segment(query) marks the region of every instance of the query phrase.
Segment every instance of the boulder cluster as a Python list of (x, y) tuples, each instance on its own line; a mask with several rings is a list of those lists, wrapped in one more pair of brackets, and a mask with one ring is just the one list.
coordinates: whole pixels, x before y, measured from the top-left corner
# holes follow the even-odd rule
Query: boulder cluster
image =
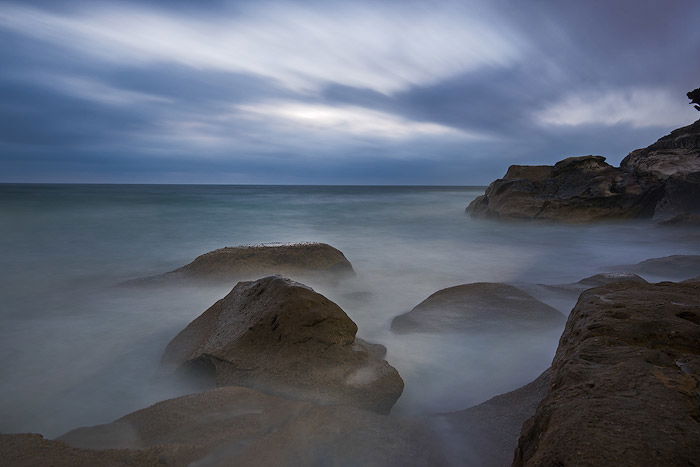
[(646, 148), (633, 151), (616, 167), (606, 163), (603, 156), (568, 157), (552, 166), (511, 166), (504, 177), (491, 183), (484, 194), (473, 200), (466, 209), (474, 217), (515, 220), (522, 219), (582, 223), (614, 219), (651, 218), (667, 224), (697, 223), (700, 212), (700, 119), (692, 124), (674, 131)]

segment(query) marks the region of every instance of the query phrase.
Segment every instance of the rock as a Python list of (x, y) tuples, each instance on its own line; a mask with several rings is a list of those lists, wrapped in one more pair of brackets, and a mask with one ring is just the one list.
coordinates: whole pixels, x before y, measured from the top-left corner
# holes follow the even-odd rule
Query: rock
[(609, 465), (629, 466), (696, 465), (700, 455), (700, 399), (697, 394), (700, 375), (700, 283), (677, 284), (671, 283), (648, 284), (622, 282), (588, 290), (583, 293), (569, 318), (551, 368), (551, 381), (548, 393), (539, 405), (534, 416), (524, 423), (513, 466)]
[(700, 119), (690, 125), (674, 130), (668, 135), (661, 138), (655, 143), (646, 148), (635, 150), (622, 160), (621, 167), (637, 173), (650, 174), (662, 179), (677, 175), (700, 172)]
[(659, 225), (664, 226), (700, 226), (700, 214), (681, 214), (659, 222)]
[(671, 256), (648, 259), (633, 265), (625, 265), (615, 266), (610, 269), (628, 271), (669, 279), (686, 279), (700, 274), (700, 255), (673, 255)]
[[(0, 434), (0, 458), (4, 467), (30, 467), (41, 466), (64, 467), (92, 467), (96, 466), (115, 467), (120, 466), (143, 467), (162, 467), (166, 465), (186, 465), (186, 463), (175, 463), (171, 453), (160, 447), (140, 451), (120, 449), (114, 449), (98, 451), (72, 447), (63, 442), (44, 439), (40, 434)], [(182, 459), (188, 459), (187, 453), (188, 449), (184, 447), (179, 453)]]
[(231, 283), (240, 280), (252, 280), (268, 275), (276, 274), (309, 279), (332, 280), (354, 275), (353, 267), (341, 251), (327, 244), (321, 243), (300, 243), (296, 244), (287, 244), (226, 247), (203, 254), (187, 265), (165, 274), (130, 281), (126, 284), (133, 285), (159, 283), (176, 280), (219, 282)]
[(610, 272), (606, 273), (602, 273), (587, 277), (576, 283), (577, 284), (584, 287), (589, 288), (620, 282), (630, 281), (632, 282), (646, 284), (646, 280), (636, 274), (624, 272)]
[(522, 166), (512, 166), (504, 178), (491, 183), (483, 196), (478, 197), (468, 205), (467, 212), (474, 217), (515, 220), (520, 219), (558, 221), (577, 223), (614, 219), (649, 217), (653, 214), (655, 205), (662, 193), (658, 180), (652, 176), (643, 176), (608, 165), (602, 156), (569, 157), (557, 163), (553, 167), (537, 166), (526, 169)]
[(283, 399), (246, 388), (229, 386), (164, 401), (126, 416), (109, 424), (76, 429), (59, 438), (72, 446), (87, 449), (152, 449), (157, 447), (169, 453), (182, 466), (196, 461), (204, 465), (271, 466), (323, 465), (397, 465), (420, 466), (441, 465), (441, 457), (434, 448), (430, 436), (417, 421), (384, 416), (351, 407), (319, 406), (306, 402)]
[(700, 172), (694, 172), (692, 173), (679, 174), (668, 177), (665, 181), (663, 189), (663, 194), (656, 206), (654, 212), (654, 218), (658, 220), (687, 219), (700, 218)]
[(511, 465), (523, 423), (535, 414), (535, 410), (548, 391), (550, 378), (549, 371), (545, 372), (532, 382), (518, 389), (495, 397), (479, 405), (464, 410), (432, 416), (433, 430), (442, 435), (443, 443), (442, 448), (452, 465), (461, 465), (487, 467), (505, 467)]
[(476, 331), (510, 331), (525, 329), (553, 327), (563, 325), (565, 318), (561, 313), (519, 289), (510, 285), (499, 283), (474, 283), (447, 288), (434, 293), (407, 313), (398, 316), (393, 319), (391, 327), (394, 332), (453, 332)]
[(269, 393), (326, 404), (347, 404), (384, 413), (388, 413), (403, 390), (403, 382), (397, 371), (383, 359), (385, 352), (384, 346), (367, 343), (355, 337), (357, 326), (337, 305), (305, 285), (277, 276), (271, 276), (252, 282), (239, 282), (228, 295), (217, 302), (191, 323), (168, 344), (163, 359), (165, 366), (197, 368), (215, 373), (217, 385), (238, 385), (255, 388)]

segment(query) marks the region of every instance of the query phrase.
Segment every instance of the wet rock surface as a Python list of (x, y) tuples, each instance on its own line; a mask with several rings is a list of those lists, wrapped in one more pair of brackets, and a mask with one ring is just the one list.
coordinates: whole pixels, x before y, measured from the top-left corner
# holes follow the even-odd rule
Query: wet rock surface
[(280, 466), (321, 465), (403, 465), (416, 466), (443, 465), (442, 457), (435, 448), (430, 434), (415, 420), (388, 417), (350, 407), (320, 406), (307, 402), (288, 400), (240, 387), (223, 387), (217, 389), (164, 401), (121, 418), (112, 423), (73, 430), (59, 438), (67, 444), (83, 449), (139, 449), (145, 452), (157, 448), (164, 452), (167, 465), (185, 465), (196, 460), (203, 465)]
[(552, 365), (549, 391), (538, 407), (534, 416), (525, 423), (516, 452), (514, 466), (569, 465), (609, 465), (632, 466), (695, 465), (700, 457), (700, 399), (698, 393), (700, 378), (700, 282), (648, 284), (621, 282), (587, 290), (583, 293), (569, 318)]
[(385, 413), (389, 411), (403, 390), (403, 382), (397, 371), (384, 360), (385, 348), (356, 338), (357, 326), (336, 304), (304, 285), (278, 276), (272, 276), (252, 282), (239, 282), (226, 297), (217, 302), (191, 323), (168, 344), (163, 359), (165, 366), (195, 369), (213, 372), (217, 385), (237, 385), (255, 388), (269, 393), (326, 404), (346, 404)]
[(247, 246), (226, 247), (203, 254), (187, 265), (165, 274), (128, 281), (126, 285), (140, 285), (159, 284), (177, 281), (197, 281), (221, 283), (230, 283), (240, 280), (252, 280), (263, 276), (277, 274), (302, 279), (306, 278), (324, 281), (332, 281), (354, 276), (353, 267), (341, 251), (327, 244), (321, 243), (300, 243), (296, 244), (271, 244)]
[(397, 316), (392, 322), (392, 330), (400, 333), (417, 332), (508, 331), (554, 327), (563, 325), (565, 317), (555, 309), (543, 303), (521, 290), (511, 285), (499, 283), (475, 283), (456, 286), (441, 290), (433, 294), (415, 307), (410, 312)]

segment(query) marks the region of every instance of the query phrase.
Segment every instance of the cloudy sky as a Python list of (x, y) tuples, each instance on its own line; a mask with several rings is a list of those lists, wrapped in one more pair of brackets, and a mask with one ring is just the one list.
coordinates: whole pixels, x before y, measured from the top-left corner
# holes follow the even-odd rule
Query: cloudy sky
[(257, 1), (48, 1), (0, 1), (0, 182), (24, 182), (364, 184), (484, 184), (503, 174), (512, 163), (551, 163), (569, 155), (602, 154), (615, 164), (631, 150), (648, 145), (672, 129), (693, 122), (700, 114), (688, 105), (685, 92), (700, 86), (700, 2), (694, 0), (478, 1), (384, 1), (380, 0), (279, 2)]

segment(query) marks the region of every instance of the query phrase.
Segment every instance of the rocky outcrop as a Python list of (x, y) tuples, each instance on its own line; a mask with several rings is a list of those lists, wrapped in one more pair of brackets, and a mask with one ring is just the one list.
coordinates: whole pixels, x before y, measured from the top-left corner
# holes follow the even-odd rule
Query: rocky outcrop
[(700, 119), (690, 125), (675, 130), (663, 137), (653, 144), (645, 148), (635, 150), (623, 159), (620, 165), (623, 169), (645, 174), (652, 174), (659, 178), (664, 179), (674, 176), (696, 172), (700, 172)]
[(564, 159), (552, 167), (538, 166), (527, 169), (523, 166), (511, 166), (505, 178), (494, 181), (487, 189), (485, 194), (472, 201), (466, 211), (475, 217), (499, 219), (527, 219), (572, 222), (588, 222), (609, 219), (648, 217), (652, 215), (656, 204), (662, 193), (654, 177), (637, 175), (607, 164), (603, 156), (582, 156)]
[(677, 280), (690, 278), (700, 274), (700, 255), (674, 255), (665, 257), (647, 259), (636, 264), (615, 266), (610, 269), (621, 271), (628, 271), (660, 278)]
[[(40, 466), (63, 467), (92, 467), (96, 466), (117, 467), (125, 466), (138, 467), (162, 467), (166, 465), (186, 465), (186, 462), (176, 462), (171, 452), (161, 447), (156, 447), (145, 450), (111, 449), (98, 451), (94, 450), (77, 448), (60, 441), (54, 441), (43, 438), (40, 434), (24, 433), (22, 434), (0, 434), (0, 463), (6, 467), (33, 467)], [(188, 459), (188, 448), (183, 446), (178, 454), (183, 459)]]
[(357, 327), (341, 308), (309, 287), (278, 276), (271, 276), (252, 282), (239, 282), (228, 295), (217, 302), (191, 323), (168, 344), (162, 361), (167, 366), (192, 368), (213, 372), (217, 385), (240, 385), (291, 398), (309, 400), (324, 404), (345, 404), (387, 413), (403, 391), (403, 382), (397, 371), (384, 360), (385, 347), (356, 339)]
[(538, 407), (534, 416), (525, 423), (517, 447), (514, 466), (599, 465), (633, 466), (696, 465), (700, 455), (700, 399), (698, 395), (700, 380), (700, 282), (644, 284), (631, 282), (620, 282), (584, 291), (570, 316), (551, 367), (551, 380), (547, 394)]
[(288, 400), (240, 387), (224, 387), (165, 401), (128, 415), (108, 424), (76, 429), (62, 436), (60, 440), (76, 448), (101, 450), (116, 449), (148, 450), (158, 448), (177, 466), (199, 461), (202, 465), (273, 466), (323, 465), (418, 466), (442, 465), (442, 460), (432, 442), (432, 438), (417, 421), (384, 416), (351, 407), (320, 406), (307, 402)]
[(476, 331), (507, 331), (553, 327), (563, 325), (565, 318), (560, 312), (534, 298), (516, 287), (500, 283), (473, 283), (447, 288), (434, 293), (407, 313), (397, 316), (392, 322), (391, 328), (396, 332), (453, 332)]
[(550, 371), (546, 371), (532, 382), (511, 392), (496, 396), (481, 404), (464, 410), (437, 415), (431, 418), (433, 431), (442, 434), (442, 449), (452, 465), (491, 467), (506, 467), (511, 465), (523, 423), (535, 414), (536, 408), (547, 393), (550, 380)]
[(515, 220), (520, 219), (557, 221), (579, 223), (605, 220), (653, 217), (661, 221), (685, 214), (700, 214), (700, 119), (693, 124), (676, 130), (646, 148), (633, 151), (622, 162), (619, 168), (607, 164), (602, 156), (569, 157), (551, 166), (511, 166), (504, 178), (492, 182), (483, 195), (478, 197), (469, 204), (466, 211), (474, 217)]
[(333, 280), (354, 275), (353, 267), (341, 251), (327, 244), (321, 243), (299, 243), (297, 244), (271, 244), (247, 246), (226, 247), (203, 254), (187, 265), (165, 274), (129, 281), (128, 285), (139, 285), (181, 280), (232, 283), (239, 280), (252, 280), (263, 276), (277, 274), (300, 279)]

